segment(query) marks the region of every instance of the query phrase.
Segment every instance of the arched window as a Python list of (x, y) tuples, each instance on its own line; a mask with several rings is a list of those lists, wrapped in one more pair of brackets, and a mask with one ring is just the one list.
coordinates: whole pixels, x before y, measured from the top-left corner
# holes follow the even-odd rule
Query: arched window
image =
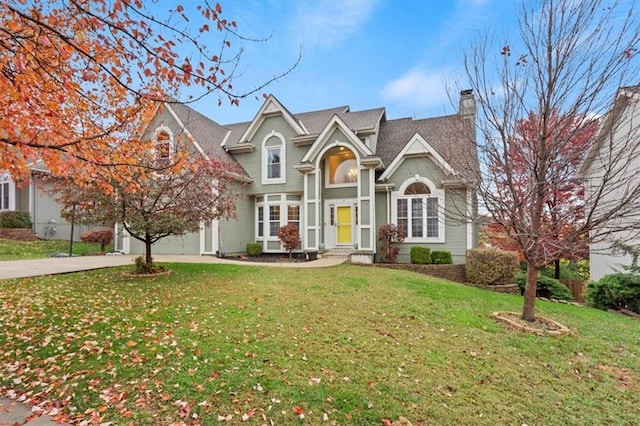
[(432, 182), (423, 177), (416, 176), (402, 183), (399, 191), (394, 194), (394, 216), (396, 225), (406, 233), (406, 242), (430, 242), (444, 242), (444, 191), (436, 188)]
[(156, 162), (158, 167), (165, 167), (171, 164), (174, 148), (172, 135), (168, 129), (163, 126), (161, 126), (156, 132), (155, 138), (153, 142), (154, 146)]
[(279, 133), (273, 131), (265, 137), (262, 144), (263, 167), (262, 178), (262, 184), (269, 184), (286, 183), (286, 163), (285, 138)]
[(355, 186), (358, 178), (358, 166), (356, 157), (353, 151), (341, 146), (329, 150), (325, 158), (326, 168), (326, 186)]

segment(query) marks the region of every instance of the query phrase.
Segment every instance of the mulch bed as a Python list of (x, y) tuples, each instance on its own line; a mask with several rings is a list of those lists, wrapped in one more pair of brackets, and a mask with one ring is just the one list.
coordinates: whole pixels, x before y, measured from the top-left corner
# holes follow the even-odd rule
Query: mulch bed
[(268, 263), (297, 263), (311, 261), (306, 259), (305, 253), (293, 253), (292, 257), (289, 257), (288, 254), (277, 253), (275, 254), (264, 254), (260, 256), (224, 256), (225, 259), (229, 259), (239, 261), (249, 262)]

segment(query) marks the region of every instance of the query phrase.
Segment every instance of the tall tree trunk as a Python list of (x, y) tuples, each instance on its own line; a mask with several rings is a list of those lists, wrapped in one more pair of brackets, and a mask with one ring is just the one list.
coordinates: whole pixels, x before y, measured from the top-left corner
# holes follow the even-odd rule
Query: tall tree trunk
[(145, 260), (148, 265), (152, 265), (152, 260), (151, 247), (152, 245), (150, 235), (146, 235), (145, 242)]
[(527, 266), (526, 282), (524, 294), (524, 303), (522, 317), (523, 320), (531, 322), (535, 322), (535, 306), (538, 271), (535, 263), (528, 261)]
[(556, 259), (554, 263), (555, 265), (555, 279), (559, 280), (560, 278), (560, 259)]

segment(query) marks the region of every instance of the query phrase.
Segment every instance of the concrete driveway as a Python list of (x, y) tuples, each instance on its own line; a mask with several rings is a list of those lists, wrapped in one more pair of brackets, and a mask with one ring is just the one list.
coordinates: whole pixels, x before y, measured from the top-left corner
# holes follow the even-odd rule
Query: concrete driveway
[[(58, 274), (120, 266), (133, 265), (135, 256), (131, 255), (120, 255), (116, 256), (89, 256), (50, 258), (28, 260), (0, 261), (0, 279), (7, 279)], [(321, 258), (313, 261), (293, 263), (271, 263), (245, 262), (218, 258), (214, 256), (187, 256), (159, 255), (153, 257), (155, 262), (196, 263), (226, 263), (246, 265), (260, 265), (267, 266), (301, 268), (334, 266), (343, 262), (347, 259), (335, 258)]]

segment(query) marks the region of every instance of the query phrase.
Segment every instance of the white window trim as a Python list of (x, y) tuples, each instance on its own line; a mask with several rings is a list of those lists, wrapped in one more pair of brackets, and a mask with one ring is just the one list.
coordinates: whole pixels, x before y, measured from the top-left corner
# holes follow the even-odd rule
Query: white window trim
[[(266, 194), (262, 196), (262, 201), (255, 203), (254, 224), (254, 237), (256, 242), (263, 242), (263, 251), (268, 252), (265, 242), (271, 241), (280, 241), (278, 237), (269, 235), (270, 226), (269, 213), (269, 206), (280, 206), (280, 216), (279, 227), (289, 224), (288, 215), (288, 205), (297, 205), (299, 208), (299, 213), (298, 228), (301, 241), (303, 236), (303, 209), (302, 194), (299, 200), (288, 200), (286, 196), (291, 194), (281, 193), (283, 194)], [(263, 209), (263, 236), (258, 236), (258, 211), (261, 206)], [(276, 197), (280, 197), (277, 199), (268, 200), (268, 197)]]
[[(280, 133), (273, 130), (265, 136), (262, 142), (262, 157), (261, 161), (262, 169), (262, 185), (277, 184), (282, 184), (286, 183), (286, 143), (284, 136)], [(274, 137), (280, 139), (280, 149), (281, 153), (280, 158), (281, 175), (280, 178), (276, 178), (268, 179), (268, 150), (278, 146), (276, 145), (267, 146), (267, 141)]]
[(3, 203), (4, 191), (0, 191), (0, 211), (12, 211), (16, 209), (15, 202), (15, 193), (16, 187), (15, 183), (11, 178), (11, 176), (7, 173), (2, 173), (0, 176), (0, 186), (8, 182), (8, 208), (4, 208)]
[[(425, 196), (428, 198), (437, 198), (438, 202), (438, 237), (429, 237), (415, 238), (407, 236), (404, 241), (406, 243), (446, 243), (445, 232), (445, 216), (444, 212), (445, 208), (445, 190), (437, 188), (435, 184), (428, 179), (417, 174), (413, 177), (408, 179), (399, 187), (398, 191), (393, 191), (391, 196), (392, 218), (392, 223), (397, 225), (398, 221), (397, 202), (398, 199), (410, 199), (418, 197), (404, 195), (406, 188), (413, 183), (424, 183), (430, 189), (430, 194)], [(408, 202), (408, 209), (411, 210), (411, 202)]]
[(173, 133), (170, 128), (163, 124), (155, 129), (153, 141), (154, 151), (156, 151), (155, 147), (161, 143), (158, 140), (158, 135), (163, 132), (167, 133), (169, 136), (169, 160), (173, 159), (175, 151), (175, 142)]

